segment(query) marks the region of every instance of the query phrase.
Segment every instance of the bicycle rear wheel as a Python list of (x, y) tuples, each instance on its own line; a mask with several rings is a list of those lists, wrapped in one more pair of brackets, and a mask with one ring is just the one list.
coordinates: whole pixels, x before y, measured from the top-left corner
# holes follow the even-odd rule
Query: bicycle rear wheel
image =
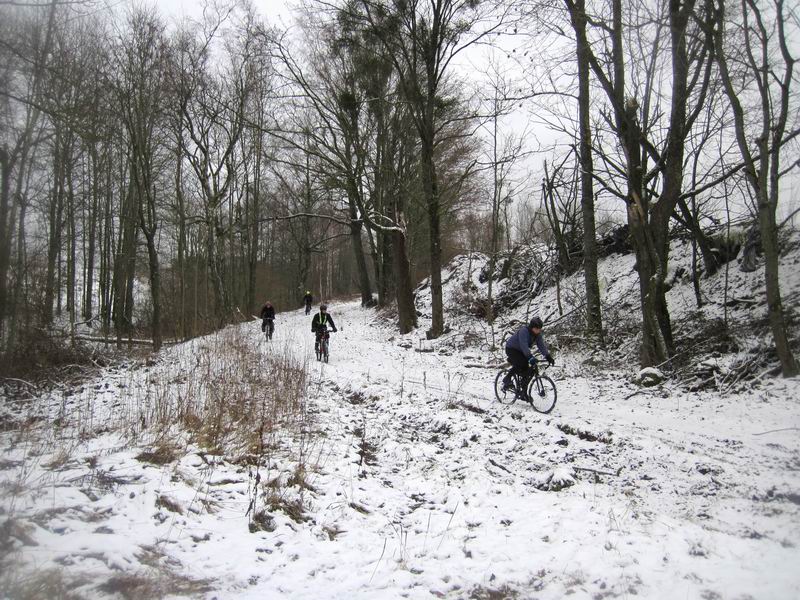
[(506, 391), (503, 391), (503, 381), (510, 369), (504, 369), (499, 372), (496, 377), (494, 386), (495, 388), (495, 394), (498, 401), (503, 404), (513, 404), (516, 400), (517, 396), (516, 391), (513, 386)]
[(550, 413), (556, 404), (557, 396), (557, 391), (555, 383), (549, 377), (543, 376), (533, 378), (529, 384), (527, 393), (533, 408), (538, 412), (545, 414)]

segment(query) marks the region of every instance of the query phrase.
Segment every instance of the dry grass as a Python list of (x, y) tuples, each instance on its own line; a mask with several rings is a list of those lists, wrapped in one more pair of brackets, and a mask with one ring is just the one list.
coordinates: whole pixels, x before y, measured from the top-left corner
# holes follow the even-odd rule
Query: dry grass
[(252, 478), (250, 510), (252, 531), (263, 530), (273, 517), (269, 514), (279, 512), (298, 522), (305, 520), (305, 494), (316, 491), (309, 480), (309, 449), (316, 444), (316, 436), (312, 434), (306, 409), (307, 387), (306, 366), (287, 349), (272, 349), (268, 355), (259, 352), (250, 335), (240, 328), (231, 327), (200, 341), (165, 375), (163, 370), (155, 370), (144, 386), (138, 389), (135, 402), (126, 413), (126, 427), (136, 438), (149, 438), (153, 441), (148, 449), (137, 456), (139, 460), (159, 465), (171, 464), (181, 456), (176, 440), (203, 448), (208, 453), (251, 468)]
[(477, 586), (472, 589), (468, 597), (471, 600), (505, 600), (517, 598), (519, 597), (519, 593), (508, 585), (504, 585), (498, 588), (492, 588), (481, 586)]
[[(189, 440), (213, 453), (224, 455), (234, 462), (252, 463), (253, 457), (262, 455), (272, 432), (294, 429), (304, 419), (306, 392), (305, 366), (288, 351), (272, 353), (266, 356), (256, 352), (246, 334), (237, 328), (230, 328), (197, 343), (198, 347), (177, 373), (172, 373), (168, 381), (156, 379), (151, 381), (130, 424), (139, 430), (157, 434), (160, 439), (172, 439), (176, 429), (189, 434)], [(167, 445), (141, 456), (141, 460), (170, 462), (176, 458)]]
[(176, 596), (197, 597), (211, 590), (209, 582), (194, 580), (162, 569), (158, 569), (151, 572), (137, 573), (133, 574), (127, 573), (115, 575), (99, 586), (97, 590), (114, 597), (120, 597), (126, 600), (146, 600)]
[(137, 460), (157, 465), (164, 465), (172, 463), (179, 458), (178, 449), (172, 445), (163, 443), (142, 452), (136, 456)]
[(7, 570), (0, 568), (0, 572), (6, 571), (0, 577), (0, 594), (4, 599), (13, 600), (83, 600), (84, 597), (74, 590), (88, 581), (83, 578), (68, 578), (63, 570), (55, 568), (31, 573), (21, 574), (13, 569)]
[[(190, 447), (204, 457), (212, 455), (210, 464), (223, 461), (247, 466), (253, 475), (251, 490), (251, 531), (270, 530), (277, 526), (273, 515), (280, 513), (299, 523), (307, 519), (305, 496), (316, 491), (310, 481), (314, 463), (311, 455), (319, 437), (310, 423), (306, 408), (307, 388), (306, 365), (289, 351), (272, 348), (269, 354), (262, 354), (249, 333), (234, 326), (165, 355), (162, 362), (137, 363), (110, 380), (118, 392), (106, 393), (108, 383), (75, 388), (58, 396), (60, 404), (29, 427), (20, 425), (25, 419), (16, 421), (7, 439), (17, 451), (13, 462), (7, 461), (17, 477), (0, 483), (0, 491), (12, 515), (15, 497), (60, 477), (64, 468), (86, 467), (85, 475), (72, 481), (91, 497), (93, 489), (112, 489), (133, 482), (103, 470), (98, 455), (77, 459), (86, 439), (108, 432), (122, 433), (131, 446), (142, 448), (135, 457), (140, 461), (169, 469)], [(34, 574), (14, 557), (21, 544), (35, 544), (35, 540), (26, 538), (27, 530), (15, 524), (0, 531), (0, 598), (80, 598), (83, 592), (130, 599), (201, 595), (210, 589), (207, 582), (192, 580), (180, 575), (180, 565), (169, 564), (155, 553), (144, 553), (138, 558), (142, 566), (133, 571), (116, 573), (104, 583), (80, 579), (81, 573), (70, 572), (69, 566), (42, 574)], [(165, 513), (186, 514), (184, 507), (162, 493), (155, 505)], [(212, 499), (200, 500), (209, 513), (217, 510)], [(41, 400), (35, 398), (23, 400), (31, 407)], [(21, 418), (32, 412), (20, 411)]]

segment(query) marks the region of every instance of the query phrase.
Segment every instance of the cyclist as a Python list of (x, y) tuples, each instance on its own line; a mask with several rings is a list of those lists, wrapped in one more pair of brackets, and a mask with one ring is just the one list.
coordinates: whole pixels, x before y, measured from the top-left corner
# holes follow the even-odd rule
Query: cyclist
[(262, 332), (266, 332), (268, 327), (269, 331), (268, 335), (271, 336), (274, 331), (275, 309), (269, 301), (266, 301), (261, 309), (260, 316), (262, 320)]
[(523, 386), (522, 391), (524, 397), (527, 392), (527, 385), (531, 374), (528, 366), (535, 364), (536, 359), (531, 352), (531, 347), (535, 343), (539, 351), (551, 366), (555, 363), (545, 343), (542, 335), (543, 323), (539, 317), (533, 317), (527, 325), (521, 328), (507, 340), (505, 348), (508, 361), (513, 367), (503, 380), (503, 391), (510, 389), (512, 385), (511, 380), (512, 374), (516, 373), (523, 376)]
[(312, 320), (311, 328), (315, 335), (315, 353), (319, 348), (319, 343), (323, 336), (327, 335), (327, 325), (330, 324), (331, 330), (337, 333), (337, 329), (331, 315), (327, 311), (327, 304), (321, 304), (319, 313), (315, 314)]
[(310, 291), (307, 290), (304, 297), (303, 296), (303, 300), (305, 307), (305, 314), (307, 315), (311, 312), (311, 308), (313, 301), (313, 297)]

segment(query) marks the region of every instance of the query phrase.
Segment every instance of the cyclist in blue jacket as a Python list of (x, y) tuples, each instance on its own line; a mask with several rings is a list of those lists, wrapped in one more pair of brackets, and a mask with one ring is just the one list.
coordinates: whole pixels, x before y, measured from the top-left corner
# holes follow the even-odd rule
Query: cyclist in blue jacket
[(551, 366), (555, 363), (545, 343), (542, 335), (543, 323), (539, 317), (533, 317), (527, 326), (521, 328), (507, 340), (505, 348), (508, 361), (513, 367), (503, 380), (503, 390), (505, 391), (511, 388), (511, 379), (513, 372), (525, 376), (523, 390), (527, 389), (527, 382), (529, 374), (529, 366), (535, 363), (536, 359), (531, 352), (531, 348), (535, 342), (539, 351)]

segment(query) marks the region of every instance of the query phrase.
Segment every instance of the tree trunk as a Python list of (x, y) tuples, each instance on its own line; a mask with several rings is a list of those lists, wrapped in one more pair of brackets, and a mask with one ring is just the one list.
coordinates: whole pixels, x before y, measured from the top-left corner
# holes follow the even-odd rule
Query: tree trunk
[(135, 274), (136, 256), (136, 237), (138, 216), (136, 204), (137, 198), (132, 178), (129, 178), (128, 189), (122, 201), (122, 208), (120, 216), (120, 230), (117, 256), (115, 260), (113, 277), (114, 283), (113, 317), (118, 341), (120, 341), (123, 335), (132, 333), (133, 317), (133, 286)]
[(148, 253), (152, 308), (152, 336), (153, 350), (158, 352), (162, 345), (161, 322), (160, 287), (160, 275), (158, 255), (155, 240), (155, 227), (150, 229), (144, 225), (144, 216), (142, 216), (142, 230), (145, 236)]
[(765, 277), (768, 313), (769, 321), (775, 344), (776, 352), (781, 364), (783, 377), (793, 377), (798, 375), (798, 364), (793, 355), (787, 335), (779, 281), (779, 249), (777, 235), (777, 224), (775, 220), (775, 211), (769, 204), (759, 202), (759, 220), (762, 248), (765, 259)]
[[(25, 271), (26, 260), (25, 251), (26, 232), (25, 223), (27, 207), (27, 201), (21, 200), (18, 221), (16, 266), (17, 280), (13, 293), (13, 301), (11, 307), (12, 314), (17, 314), (17, 308), (20, 304), (20, 298), (29, 298), (27, 286), (27, 275), (23, 275)], [(21, 324), (20, 319), (16, 318), (12, 320), (9, 334), (8, 345), (9, 348), (14, 347), (16, 332)], [(23, 324), (26, 329), (30, 324), (30, 320), (29, 316), (31, 311), (29, 309), (24, 311)]]
[(704, 270), (704, 276), (707, 278), (711, 276), (718, 270), (719, 266), (718, 260), (713, 251), (708, 236), (705, 235), (698, 221), (696, 211), (691, 210), (684, 200), (680, 200), (678, 204), (683, 220), (687, 228), (690, 232), (699, 249), (703, 260)]
[(358, 273), (359, 285), (361, 296), (361, 303), (362, 307), (371, 306), (373, 302), (370, 279), (366, 259), (364, 254), (361, 234), (362, 226), (362, 221), (358, 219), (357, 209), (355, 199), (349, 198), (350, 235)]
[(187, 316), (186, 295), (186, 221), (185, 200), (182, 185), (182, 159), (183, 151), (179, 135), (179, 140), (176, 150), (175, 192), (176, 196), (178, 225), (177, 240), (178, 289), (178, 326), (181, 337), (185, 340), (189, 339), (189, 325)]
[(435, 339), (442, 335), (444, 328), (443, 301), (441, 275), (441, 243), (439, 193), (437, 176), (433, 153), (433, 141), (429, 139), (423, 139), (421, 145), (422, 166), (427, 202), (427, 211), (429, 231), (430, 272), (430, 283), (432, 303), (432, 319), (431, 328), (427, 333), (428, 339)]
[(11, 241), (9, 217), (11, 198), (11, 172), (13, 167), (10, 156), (5, 148), (0, 148), (0, 335), (2, 333), (7, 312), (7, 279), (10, 260), (10, 245)]
[(384, 307), (390, 303), (390, 298), (396, 297), (395, 282), (395, 275), (393, 263), (394, 259), (393, 240), (393, 236), (389, 233), (381, 231), (377, 233), (379, 253), (379, 257), (381, 262), (381, 276), (379, 288), (379, 306)]
[(113, 310), (112, 304), (114, 296), (112, 282), (113, 252), (114, 245), (113, 236), (113, 225), (112, 221), (114, 197), (113, 188), (113, 152), (110, 143), (105, 150), (107, 163), (105, 171), (105, 200), (103, 207), (103, 222), (101, 234), (102, 243), (100, 259), (100, 269), (101, 317), (104, 334), (107, 335), (110, 329)]
[(395, 289), (398, 312), (398, 326), (401, 333), (407, 333), (417, 327), (417, 313), (414, 305), (413, 286), (405, 244), (405, 236), (403, 232), (395, 229), (392, 233), (392, 245), (393, 269), (395, 276)]
[(56, 288), (56, 273), (58, 266), (58, 260), (61, 243), (61, 222), (63, 207), (63, 198), (64, 160), (60, 140), (60, 136), (56, 134), (54, 157), (54, 177), (52, 194), (50, 200), (48, 216), (48, 242), (47, 265), (45, 285), (45, 294), (43, 322), (46, 326), (52, 324), (55, 296), (60, 292)]
[(216, 214), (212, 213), (208, 213), (206, 217), (207, 226), (206, 235), (206, 247), (208, 272), (214, 294), (215, 302), (215, 309), (214, 313), (217, 318), (217, 325), (221, 326), (229, 315), (229, 310), (223, 278), (223, 272), (222, 259), (219, 255), (223, 249), (218, 247), (218, 244), (223, 247), (221, 237), (217, 235), (218, 219)]
[(624, 139), (628, 165), (627, 179), (628, 183), (627, 212), (630, 230), (637, 261), (640, 289), (640, 303), (642, 314), (642, 342), (640, 350), (640, 363), (642, 367), (654, 366), (667, 360), (669, 353), (661, 329), (662, 312), (666, 308), (662, 304), (659, 286), (659, 269), (653, 241), (650, 236), (647, 207), (644, 203), (639, 131), (636, 121), (636, 104), (629, 100), (625, 108), (625, 122)]
[(99, 206), (100, 185), (99, 160), (96, 146), (93, 142), (89, 147), (92, 183), (91, 188), (91, 195), (89, 207), (89, 230), (87, 244), (85, 267), (86, 271), (82, 317), (87, 321), (93, 317), (93, 300), (94, 296), (93, 289), (95, 281), (94, 277), (97, 231), (97, 225)]
[(73, 182), (73, 163), (72, 146), (70, 142), (70, 150), (67, 159), (66, 175), (67, 191), (66, 202), (67, 214), (66, 226), (67, 236), (67, 268), (66, 276), (67, 308), (70, 325), (70, 333), (74, 336), (74, 328), (76, 321), (76, 295), (75, 291), (77, 271), (76, 266), (77, 242), (75, 208), (75, 198)]
[(581, 206), (583, 226), (583, 263), (585, 275), (586, 315), (587, 333), (603, 343), (601, 300), (597, 268), (598, 256), (597, 251), (593, 184), (592, 176), (593, 172), (590, 114), (590, 78), (589, 49), (586, 30), (585, 0), (576, 0), (574, 12), (570, 10), (572, 25), (576, 34), (577, 49), (579, 129), (580, 141), (579, 152), (581, 171), (580, 181), (581, 185)]

